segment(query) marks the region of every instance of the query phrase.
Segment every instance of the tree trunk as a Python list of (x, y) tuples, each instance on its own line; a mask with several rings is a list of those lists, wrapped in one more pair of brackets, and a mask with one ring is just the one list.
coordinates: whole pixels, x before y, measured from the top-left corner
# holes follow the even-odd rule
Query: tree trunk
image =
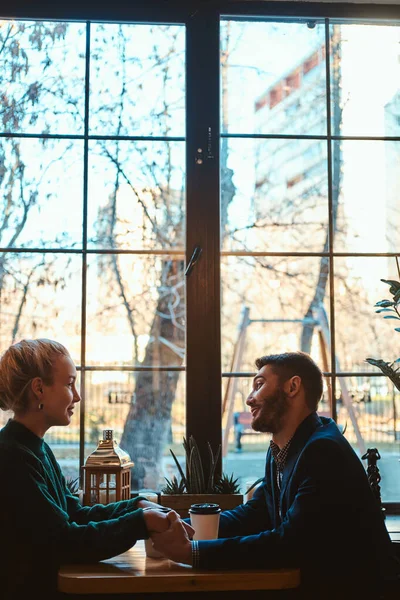
[[(127, 451), (135, 464), (132, 474), (132, 489), (148, 488), (156, 489), (160, 486), (162, 456), (167, 443), (171, 422), (171, 410), (175, 398), (178, 380), (182, 373), (178, 371), (141, 371), (137, 374), (134, 400), (126, 420), (120, 446)], [(169, 309), (170, 295), (160, 292), (159, 297), (142, 366), (181, 366), (183, 361), (185, 338), (185, 331), (181, 323), (176, 323)], [(180, 307), (184, 307), (183, 261), (169, 260), (164, 263), (162, 278), (162, 289), (174, 287), (174, 294), (180, 293)]]
[[(171, 411), (176, 392), (178, 380), (181, 373), (169, 371), (142, 372), (138, 374), (136, 381), (136, 401), (131, 407), (125, 423), (121, 445), (130, 455), (135, 464), (132, 474), (132, 486), (134, 490), (143, 487), (157, 489), (160, 483), (160, 478), (162, 458), (165, 447), (168, 443), (168, 436), (171, 425)], [(160, 295), (143, 364), (147, 366), (182, 365), (185, 342), (185, 330), (174, 328), (172, 320), (161, 316), (169, 313), (166, 299)], [(228, 208), (234, 197), (236, 189), (233, 182), (233, 171), (227, 165), (229, 151), (226, 137), (223, 139), (221, 150), (221, 236), (225, 234), (228, 217)], [(228, 120), (227, 59), (229, 55), (229, 34), (227, 40), (226, 60), (223, 60), (221, 65), (224, 94), (222, 125), (224, 133), (228, 128)], [(163, 343), (158, 341), (159, 336), (172, 342), (182, 349), (181, 357)], [(182, 278), (184, 266), (182, 262), (172, 264), (170, 260), (168, 265), (174, 265)], [(180, 289), (182, 307), (184, 302), (184, 285)]]

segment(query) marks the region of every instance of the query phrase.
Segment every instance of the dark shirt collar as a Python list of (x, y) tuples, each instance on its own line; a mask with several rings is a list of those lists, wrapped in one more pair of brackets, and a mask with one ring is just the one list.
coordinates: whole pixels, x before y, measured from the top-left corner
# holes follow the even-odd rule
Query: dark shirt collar
[(270, 444), (272, 455), (279, 471), (283, 471), (286, 461), (289, 449), (293, 436), (292, 436), (282, 449), (271, 439)]
[(37, 455), (43, 454), (44, 450), (44, 440), (35, 434), (22, 424), (10, 418), (7, 423), (0, 432), (0, 438), (6, 440), (4, 441), (12, 440), (28, 448)]
[(291, 458), (294, 452), (295, 455), (298, 447), (302, 447), (305, 441), (317, 427), (332, 421), (332, 419), (320, 418), (316, 411), (314, 411), (307, 416), (299, 425), (292, 437), (287, 443), (284, 448), (280, 449), (278, 445), (271, 440), (270, 445), (272, 455), (276, 464), (277, 464), (278, 470), (282, 471), (286, 464), (289, 452), (290, 451)]

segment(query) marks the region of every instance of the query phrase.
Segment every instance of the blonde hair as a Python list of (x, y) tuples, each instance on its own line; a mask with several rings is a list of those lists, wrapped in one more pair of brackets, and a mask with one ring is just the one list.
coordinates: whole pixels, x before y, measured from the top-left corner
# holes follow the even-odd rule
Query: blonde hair
[(60, 343), (43, 338), (34, 340), (23, 340), (10, 346), (0, 358), (0, 408), (4, 411), (11, 410), (16, 413), (24, 412), (28, 408), (29, 390), (29, 385), (35, 377), (40, 377), (46, 385), (51, 385), (53, 381), (54, 362), (58, 356), (70, 356), (66, 348)]

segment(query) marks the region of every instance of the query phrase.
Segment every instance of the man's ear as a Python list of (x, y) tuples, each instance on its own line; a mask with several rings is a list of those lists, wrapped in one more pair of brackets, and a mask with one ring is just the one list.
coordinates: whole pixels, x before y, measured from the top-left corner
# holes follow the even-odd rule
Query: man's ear
[(291, 397), (295, 396), (299, 391), (301, 386), (301, 377), (296, 375), (288, 379), (285, 383), (285, 392)]
[(41, 378), (39, 377), (35, 377), (32, 381), (30, 386), (33, 393), (37, 398), (41, 397), (43, 393), (43, 382)]

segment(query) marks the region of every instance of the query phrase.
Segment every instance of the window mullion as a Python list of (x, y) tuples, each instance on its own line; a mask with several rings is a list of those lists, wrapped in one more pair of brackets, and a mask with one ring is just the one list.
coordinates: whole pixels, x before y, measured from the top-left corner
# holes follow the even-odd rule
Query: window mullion
[[(219, 19), (217, 12), (204, 10), (197, 13), (187, 23), (187, 213), (186, 256), (188, 263), (196, 246), (200, 246), (202, 251), (199, 259), (187, 277), (187, 400), (186, 433), (195, 437), (206, 466), (208, 462), (207, 441), (215, 450), (221, 442), (221, 367), (220, 344), (220, 276), (219, 153)], [(220, 472), (221, 461), (217, 467)]]

